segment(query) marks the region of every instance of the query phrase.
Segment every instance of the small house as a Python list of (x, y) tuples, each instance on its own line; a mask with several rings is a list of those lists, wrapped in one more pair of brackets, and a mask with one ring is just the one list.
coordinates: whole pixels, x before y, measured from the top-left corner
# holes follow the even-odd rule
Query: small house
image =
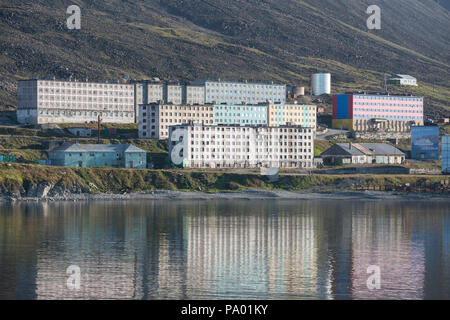
[(49, 152), (51, 164), (55, 166), (80, 167), (105, 167), (128, 168), (146, 168), (147, 160), (146, 151), (143, 150), (131, 144), (113, 144), (109, 145), (103, 144), (91, 144), (65, 143), (62, 145), (55, 148)]
[(321, 156), (325, 164), (329, 165), (352, 164), (402, 164), (405, 160), (405, 154), (398, 149), (388, 144), (378, 143), (340, 143), (334, 145), (322, 153)]

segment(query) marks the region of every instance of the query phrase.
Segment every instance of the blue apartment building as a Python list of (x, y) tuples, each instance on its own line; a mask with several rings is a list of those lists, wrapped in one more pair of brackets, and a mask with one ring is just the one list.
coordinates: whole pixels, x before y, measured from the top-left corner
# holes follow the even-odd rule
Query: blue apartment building
[(246, 125), (267, 125), (267, 115), (268, 105), (214, 105), (213, 110), (213, 124), (216, 125), (222, 124), (227, 125), (233, 124), (245, 126)]
[(268, 101), (285, 104), (287, 93), (287, 86), (284, 84), (275, 84), (271, 82), (260, 82), (238, 81), (205, 80), (204, 80), (191, 83), (195, 85), (200, 85), (205, 87), (205, 103), (216, 104), (221, 104), (223, 103), (232, 105), (247, 104), (251, 104), (255, 105), (259, 103), (264, 103)]
[(128, 168), (146, 168), (147, 160), (146, 153), (147, 152), (131, 144), (114, 144), (110, 145), (94, 144), (65, 143), (49, 152), (49, 158), (53, 166), (80, 167), (105, 167)]

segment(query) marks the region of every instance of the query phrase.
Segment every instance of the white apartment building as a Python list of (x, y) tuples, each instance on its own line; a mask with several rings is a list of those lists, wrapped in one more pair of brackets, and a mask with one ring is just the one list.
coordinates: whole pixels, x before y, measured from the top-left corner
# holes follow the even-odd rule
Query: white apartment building
[(152, 103), (163, 102), (164, 100), (165, 84), (163, 83), (151, 83), (147, 84), (147, 101), (143, 103)]
[(169, 127), (169, 154), (173, 163), (184, 167), (205, 168), (241, 168), (268, 167), (291, 168), (312, 168), (314, 161), (314, 129), (295, 126), (269, 127), (265, 126), (215, 126), (192, 123)]
[(179, 105), (183, 104), (184, 100), (185, 100), (184, 93), (184, 86), (180, 84), (168, 84), (167, 87), (167, 91), (166, 98), (163, 102), (170, 104), (170, 103)]
[(168, 139), (169, 135), (169, 127), (175, 125), (186, 123), (193, 121), (202, 122), (207, 125), (213, 125), (213, 105), (184, 105), (162, 104), (139, 105), (139, 115), (140, 113), (138, 128), (139, 138), (143, 139), (147, 138), (154, 139)]
[(201, 105), (205, 104), (205, 87), (201, 86), (187, 85), (186, 88), (186, 104), (194, 105), (195, 104)]
[(104, 123), (134, 123), (135, 119), (135, 100), (134, 85), (126, 84), (47, 80), (34, 80), (19, 81), (18, 90), (18, 103), (17, 116), (19, 123), (26, 124), (67, 123), (81, 123), (93, 121), (97, 121), (99, 115)]

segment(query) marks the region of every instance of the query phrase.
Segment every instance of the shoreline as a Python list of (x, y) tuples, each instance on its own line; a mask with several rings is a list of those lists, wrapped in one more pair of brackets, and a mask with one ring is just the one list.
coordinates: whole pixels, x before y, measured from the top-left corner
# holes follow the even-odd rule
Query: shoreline
[(52, 197), (23, 197), (19, 198), (9, 197), (0, 197), (0, 202), (61, 202), (68, 201), (72, 202), (83, 201), (117, 201), (146, 200), (162, 200), (183, 201), (196, 200), (194, 201), (227, 200), (350, 200), (381, 201), (397, 200), (420, 201), (432, 199), (438, 201), (450, 201), (450, 195), (446, 194), (416, 193), (404, 193), (384, 191), (357, 191), (319, 192), (315, 191), (309, 192), (302, 191), (264, 190), (250, 190), (230, 192), (219, 192), (215, 193), (184, 191), (158, 190), (152, 191), (119, 194), (91, 194), (87, 193), (63, 195)]

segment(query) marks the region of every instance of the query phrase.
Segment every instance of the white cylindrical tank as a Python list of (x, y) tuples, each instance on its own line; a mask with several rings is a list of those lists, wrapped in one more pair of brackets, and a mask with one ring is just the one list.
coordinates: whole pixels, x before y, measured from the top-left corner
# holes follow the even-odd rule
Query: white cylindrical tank
[(331, 74), (329, 73), (318, 73), (312, 75), (311, 85), (311, 89), (312, 95), (317, 96), (324, 94), (331, 94)]

